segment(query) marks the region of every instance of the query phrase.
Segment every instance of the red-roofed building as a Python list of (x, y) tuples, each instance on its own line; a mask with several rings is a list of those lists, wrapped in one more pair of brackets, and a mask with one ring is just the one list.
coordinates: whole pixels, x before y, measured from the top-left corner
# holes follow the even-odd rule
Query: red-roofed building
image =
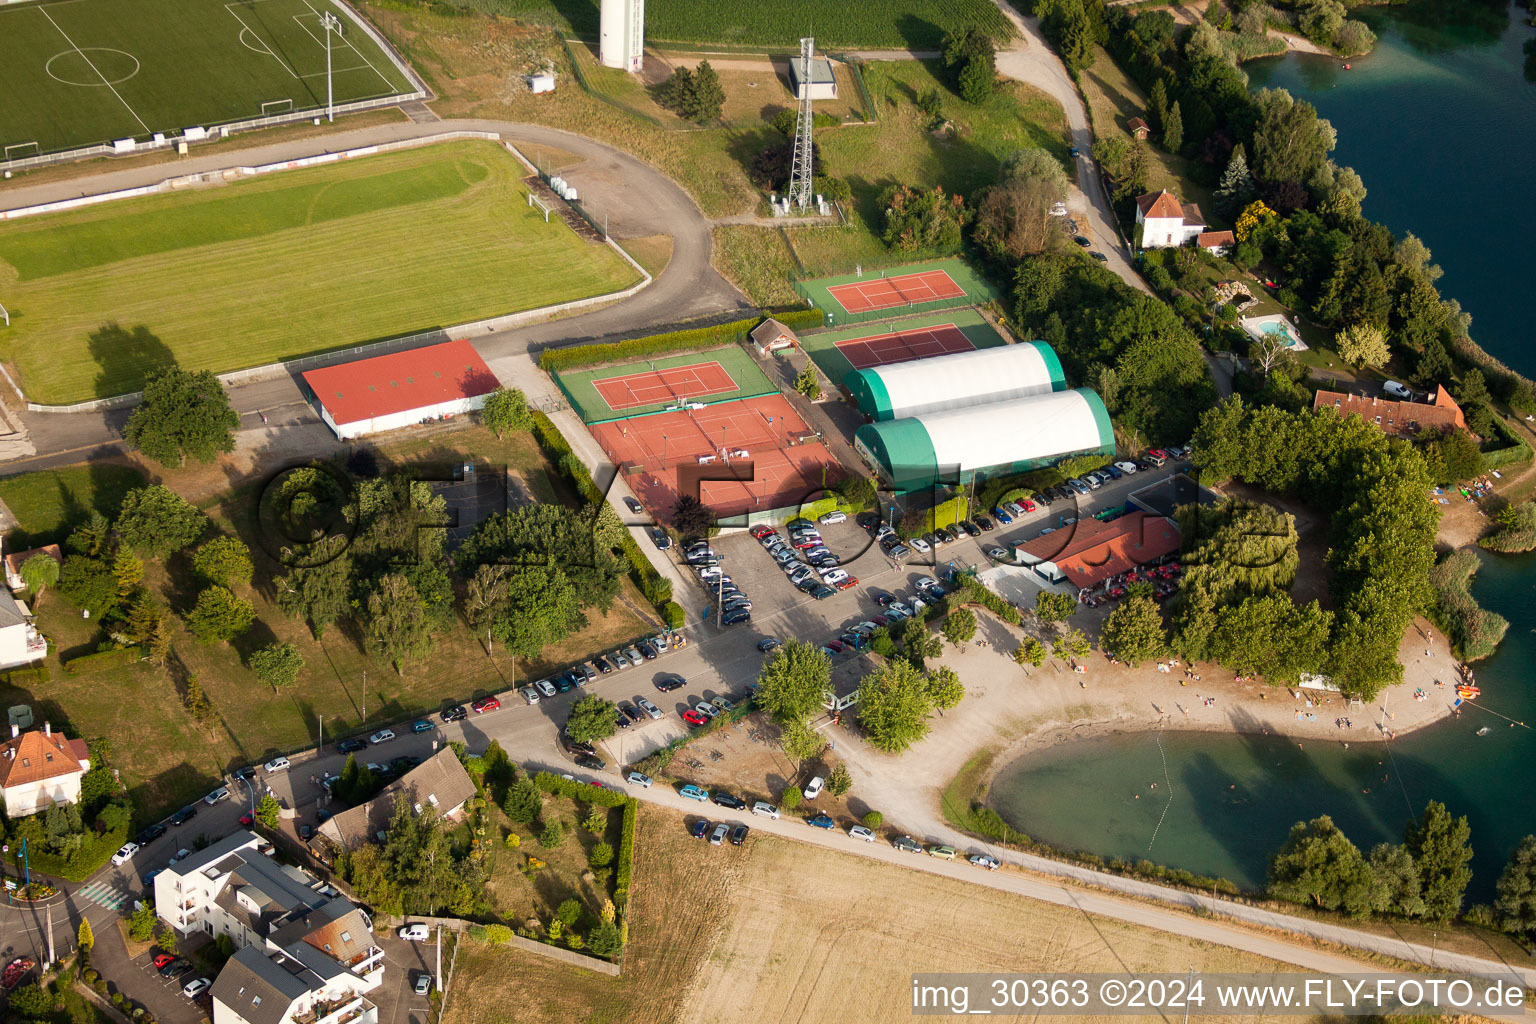
[(1197, 237), (1197, 245), (1215, 255), (1222, 255), (1230, 249), (1235, 243), (1235, 234), (1231, 231), (1203, 231)]
[(1332, 408), (1344, 417), (1356, 415), (1379, 426), (1385, 432), (1395, 436), (1412, 438), (1425, 429), (1449, 430), (1468, 429), (1463, 412), (1444, 387), (1438, 387), (1432, 402), (1399, 401), (1370, 396), (1320, 391), (1314, 397), (1314, 411), (1326, 408)]
[(1182, 536), (1173, 520), (1136, 511), (1109, 522), (1085, 520), (1020, 545), (1021, 561), (1048, 580), (1058, 581), (1063, 577), (1079, 588), (1090, 588), (1113, 576), (1139, 566), (1152, 563), (1179, 550)]
[(13, 725), (10, 741), (0, 745), (0, 794), (4, 800), (6, 813), (13, 818), (34, 814), (56, 804), (73, 804), (79, 801), (83, 774), (91, 767), (86, 742), (79, 739), (67, 739), (45, 723), (44, 729), (23, 732)]
[(322, 418), (341, 440), (383, 432), (481, 409), (487, 395), (499, 388), (499, 382), (469, 342), (460, 340), (399, 352), (305, 372), (302, 376), (309, 396), (317, 403)]
[(1178, 247), (1199, 236), (1206, 228), (1203, 216), (1195, 204), (1181, 204), (1174, 194), (1166, 190), (1141, 196), (1136, 199), (1136, 224), (1140, 230), (1140, 247), (1144, 249)]
[(1137, 140), (1144, 141), (1147, 139), (1150, 133), (1150, 127), (1144, 119), (1140, 117), (1131, 117), (1127, 123), (1127, 129)]

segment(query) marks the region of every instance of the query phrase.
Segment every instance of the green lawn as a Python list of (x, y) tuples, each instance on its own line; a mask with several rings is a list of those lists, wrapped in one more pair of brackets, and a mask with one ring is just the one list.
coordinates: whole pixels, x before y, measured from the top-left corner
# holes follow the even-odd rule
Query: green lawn
[[(325, 0), (136, 0), (130, 12), (111, 0), (67, 0), (0, 9), (0, 94), (9, 98), (0, 111), (0, 159), (118, 140), (252, 118), (271, 112), (323, 107), (326, 101), (326, 50), (320, 15), (338, 9)], [(332, 37), (333, 87), (337, 103), (404, 93), (413, 89), (404, 73), (348, 16), (341, 14), (342, 34)]]
[(465, 141), (272, 175), (222, 188), (155, 196), (18, 221), (0, 227), (0, 281), (13, 325), (0, 333), (0, 354), (19, 370), (22, 387), (35, 402), (64, 403), (138, 390), (147, 371), (175, 363), (190, 369), (233, 370), (354, 344), (619, 290), (638, 279), (633, 269), (607, 247), (581, 239), (557, 218), (548, 222), (526, 202), (521, 165), (493, 142)]
[[(144, 820), (151, 820), (207, 792), (228, 769), (315, 742), (321, 715), (327, 739), (379, 727), (485, 693), (500, 692), (543, 671), (616, 646), (656, 628), (647, 603), (628, 579), (608, 616), (590, 608), (588, 628), (543, 651), (538, 660), (510, 662), (498, 647), (493, 660), (462, 620), (435, 641), (431, 658), (407, 666), (402, 675), (365, 652), (350, 625), (333, 627), (317, 642), (305, 625), (286, 616), (275, 604), (270, 579), (277, 568), (265, 555), (253, 528), (250, 489), (235, 492), (208, 510), (217, 528), (248, 542), (256, 562), (257, 585), (244, 594), (255, 605), (257, 623), (233, 644), (201, 645), (176, 621), (175, 653), (185, 668), (169, 674), (144, 664), (67, 674), (59, 662), (93, 651), (101, 635), (97, 622), (85, 619), (55, 588), (34, 604), (41, 630), (50, 638), (49, 681), (40, 686), (0, 684), (0, 703), (32, 703), (39, 714), (87, 739), (111, 738), (114, 762)], [(508, 468), (524, 478), (537, 501), (554, 503), (574, 500), (529, 435), (498, 439), (481, 427), (386, 446), (380, 453), (382, 465), (420, 464), (427, 478), (468, 459), (485, 468)], [(243, 662), (251, 651), (276, 641), (292, 641), (307, 662), (295, 686), (279, 694), (261, 683)], [(149, 563), (146, 584), (178, 614), (185, 611), (198, 590), (185, 558), (177, 555), (167, 564)], [(197, 676), (215, 710), (214, 722), (198, 725), (185, 711), (182, 697), (187, 673)]]
[(17, 530), (6, 538), (7, 550), (17, 550), (62, 541), (70, 529), (87, 519), (93, 510), (114, 519), (125, 492), (148, 483), (143, 473), (136, 468), (103, 462), (92, 462), (63, 468), (0, 478), (0, 498), (18, 520)]
[[(1011, 26), (990, 0), (805, 0), (747, 3), (736, 0), (651, 0), (645, 6), (646, 42), (667, 41), (726, 44), (732, 46), (794, 48), (801, 36), (814, 35), (820, 49), (840, 47), (938, 49), (946, 31), (976, 25), (1000, 38), (1012, 35)], [(451, 5), (479, 12), (495, 13), (555, 26), (596, 38), (598, 27), (598, 0), (450, 0)]]

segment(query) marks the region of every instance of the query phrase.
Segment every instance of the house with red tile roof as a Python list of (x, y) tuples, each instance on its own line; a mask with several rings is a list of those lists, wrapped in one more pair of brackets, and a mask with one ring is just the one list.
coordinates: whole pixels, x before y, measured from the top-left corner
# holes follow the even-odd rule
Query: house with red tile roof
[(1063, 577), (1079, 589), (1090, 588), (1105, 580), (1141, 565), (1148, 565), (1180, 549), (1182, 535), (1172, 519), (1137, 511), (1108, 522), (1088, 519), (1019, 545), (1017, 549), (1021, 561), (1047, 580), (1060, 581)]
[(1199, 247), (1217, 256), (1223, 255), (1235, 245), (1235, 234), (1231, 231), (1203, 231), (1196, 237), (1196, 242)]
[(1330, 407), (1343, 416), (1357, 415), (1377, 425), (1386, 433), (1411, 439), (1426, 429), (1448, 430), (1468, 428), (1463, 411), (1442, 385), (1429, 402), (1400, 401), (1381, 398), (1375, 395), (1355, 394), (1320, 391), (1314, 397), (1314, 411)]
[(15, 552), (5, 552), (3, 560), (6, 583), (13, 593), (18, 593), (26, 589), (26, 584), (20, 573), (21, 567), (31, 558), (37, 555), (45, 555), (62, 564), (62, 555), (58, 544), (50, 544), (41, 547)]
[(1150, 127), (1144, 119), (1140, 117), (1131, 117), (1127, 123), (1127, 129), (1133, 137), (1140, 141), (1145, 141), (1148, 137), (1150, 133)]
[(54, 733), (46, 722), (41, 730), (22, 731), (13, 725), (11, 738), (0, 747), (0, 791), (7, 815), (14, 818), (37, 813), (51, 806), (77, 803), (80, 799), (81, 779), (90, 766), (87, 744), (81, 739), (66, 739), (61, 733)]
[(1206, 228), (1204, 217), (1195, 204), (1182, 204), (1174, 194), (1165, 189), (1155, 193), (1150, 193), (1136, 198), (1136, 224), (1141, 237), (1140, 247), (1144, 249), (1178, 247), (1198, 237)]

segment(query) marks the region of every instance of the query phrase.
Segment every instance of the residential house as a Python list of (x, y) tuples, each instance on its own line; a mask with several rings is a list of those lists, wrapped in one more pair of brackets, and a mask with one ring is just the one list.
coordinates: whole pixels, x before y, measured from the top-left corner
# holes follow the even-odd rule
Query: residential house
[(272, 846), (253, 832), (238, 831), (160, 872), (154, 879), (156, 913), (180, 935), (228, 936), (238, 950), (213, 985), (214, 1024), (288, 1024), (299, 1019), (307, 1024), (376, 1024), (377, 1008), (364, 996), (383, 983), (384, 953), (373, 941), (372, 922), (363, 910), (306, 871), (276, 862)]
[(1216, 256), (1225, 255), (1235, 244), (1235, 234), (1231, 231), (1203, 231), (1197, 236), (1196, 241), (1199, 247)]
[(56, 562), (62, 563), (62, 555), (58, 544), (50, 544), (45, 546), (12, 553), (5, 554), (3, 560), (6, 584), (14, 594), (25, 590), (27, 586), (20, 573), (21, 566), (34, 556), (41, 554), (49, 556)]
[(1150, 131), (1150, 127), (1146, 121), (1140, 117), (1132, 117), (1127, 123), (1127, 129), (1134, 138), (1139, 141), (1145, 141), (1149, 137)]
[(460, 815), (466, 802), (475, 795), (475, 785), (453, 750), (445, 748), (431, 758), (388, 785), (368, 802), (333, 815), (318, 827), (317, 836), (332, 853), (351, 848), (375, 839), (386, 830), (399, 798), (403, 797), (418, 815), (430, 807), (442, 818), (452, 820)]
[(1203, 216), (1195, 204), (1181, 204), (1174, 194), (1165, 189), (1138, 197), (1136, 201), (1136, 224), (1140, 232), (1140, 247), (1145, 249), (1179, 247), (1198, 237), (1206, 228)]
[(13, 596), (9, 589), (0, 589), (0, 670), (26, 665), (46, 658), (48, 650), (48, 643), (45, 637), (37, 630), (33, 616), (26, 604)]
[(91, 765), (85, 740), (67, 739), (60, 733), (53, 733), (50, 724), (45, 722), (43, 729), (22, 732), (18, 726), (11, 726), (11, 739), (0, 747), (0, 790), (6, 814), (12, 818), (34, 814), (56, 804), (64, 805), (77, 803), (80, 798), (82, 777)]
[(1314, 410), (1333, 408), (1343, 416), (1358, 415), (1380, 427), (1385, 433), (1410, 439), (1425, 429), (1451, 430), (1468, 428), (1463, 411), (1442, 385), (1437, 388), (1432, 400), (1428, 402), (1399, 401), (1372, 396), (1320, 391), (1314, 397)]

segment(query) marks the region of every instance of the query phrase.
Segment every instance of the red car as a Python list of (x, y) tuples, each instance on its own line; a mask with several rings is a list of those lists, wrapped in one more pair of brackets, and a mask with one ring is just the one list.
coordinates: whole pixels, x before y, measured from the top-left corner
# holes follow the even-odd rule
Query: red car
[(821, 546), (823, 542), (821, 537), (817, 535), (805, 535), (793, 540), (792, 545), (795, 549), (806, 550), (816, 547)]
[(161, 968), (170, 963), (176, 959), (175, 955), (164, 953), (159, 953), (153, 959), (153, 966), (157, 969)]
[(1026, 497), (1019, 499), (1019, 503), (1026, 512), (1033, 512), (1037, 509), (1037, 505), (1033, 501)]
[(238, 820), (240, 825), (243, 827), (251, 827), (254, 823), (254, 818), (251, 814), (247, 813), (242, 815)]
[(692, 709), (688, 709), (682, 712), (682, 719), (691, 726), (698, 727), (703, 725), (710, 721), (704, 715)]
[(759, 524), (752, 527), (749, 532), (752, 537), (760, 540), (765, 537), (776, 532), (773, 528), (764, 524)]
[(835, 639), (827, 641), (825, 646), (837, 653), (841, 653), (847, 649), (845, 644), (841, 640)]
[(499, 709), (501, 706), (498, 698), (494, 697), (487, 697), (474, 701), (471, 706), (474, 712), (478, 713), (482, 713), (493, 710)]
[(1160, 449), (1152, 449), (1147, 452), (1148, 455), (1158, 458), (1165, 459), (1169, 457), (1166, 451)]
[(842, 591), (853, 588), (859, 584), (858, 578), (850, 575), (846, 578), (835, 583), (833, 585), (837, 590)]

